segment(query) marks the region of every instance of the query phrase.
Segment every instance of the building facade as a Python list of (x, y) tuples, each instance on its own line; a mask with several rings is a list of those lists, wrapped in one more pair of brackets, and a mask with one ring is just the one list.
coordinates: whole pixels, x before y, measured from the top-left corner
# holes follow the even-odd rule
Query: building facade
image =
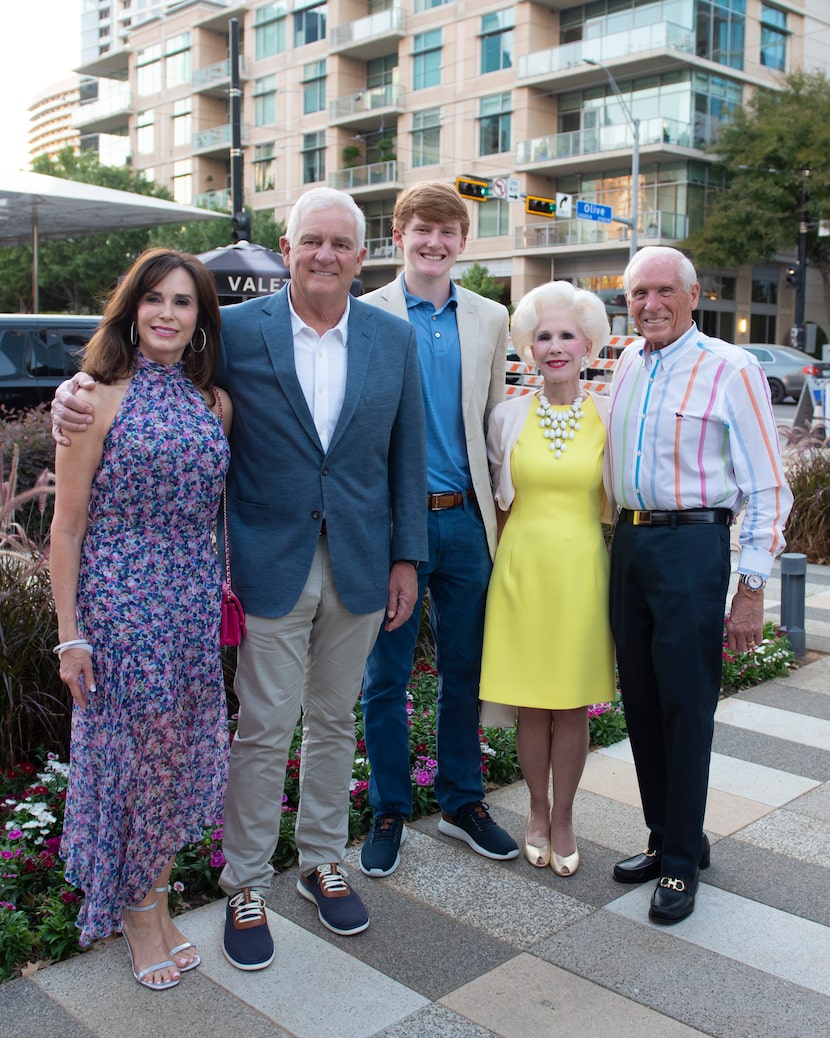
[(73, 123), (73, 115), (77, 108), (79, 100), (78, 76), (73, 76), (48, 86), (36, 94), (29, 108), (28, 154), (30, 161), (42, 155), (53, 157), (65, 147), (77, 148), (79, 143), (79, 134)]
[[(131, 0), (85, 0), (81, 100), (76, 122), (83, 146), (120, 145), (134, 167), (168, 187), (179, 201), (230, 206), (229, 18), (238, 18), (241, 29), (242, 125), (244, 204), (283, 219), (300, 192), (321, 183), (349, 191), (367, 213), (368, 254), (363, 276), (367, 289), (383, 284), (401, 268), (391, 238), (390, 218), (398, 191), (419, 180), (477, 176), (494, 184), (486, 203), (469, 202), (473, 228), (458, 274), (472, 261), (486, 265), (512, 299), (550, 278), (567, 279), (602, 294), (618, 329), (625, 320), (620, 278), (631, 249), (633, 133), (638, 122), (637, 243), (676, 244), (705, 217), (707, 194), (716, 187), (711, 144), (718, 126), (759, 87), (775, 89), (783, 72), (827, 66), (829, 17), (822, 0), (572, 0), (246, 0), (186, 0), (176, 3)], [(703, 271), (700, 318), (706, 332), (741, 342), (786, 342), (794, 310), (794, 293), (785, 286), (789, 255), (743, 270)], [(553, 219), (525, 212), (525, 195), (560, 199), (560, 214)], [(612, 210), (611, 223), (576, 217), (578, 202)], [(821, 288), (808, 284), (807, 316), (821, 315)]]

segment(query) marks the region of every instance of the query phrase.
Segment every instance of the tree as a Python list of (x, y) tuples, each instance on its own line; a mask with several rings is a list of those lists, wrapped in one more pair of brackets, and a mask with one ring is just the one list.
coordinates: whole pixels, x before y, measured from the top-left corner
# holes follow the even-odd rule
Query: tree
[(733, 267), (766, 260), (781, 252), (790, 253), (797, 243), (802, 206), (802, 191), (806, 189), (807, 233), (807, 265), (819, 270), (823, 283), (828, 321), (830, 325), (830, 237), (819, 237), (819, 220), (830, 218), (830, 82), (824, 72), (798, 72), (783, 78), (780, 91), (758, 91), (721, 131), (714, 145), (727, 186), (707, 212), (703, 226), (691, 234), (683, 244), (699, 265)]
[(503, 295), (503, 286), (497, 283), (486, 267), (474, 262), (457, 281), (461, 286), (484, 297), (501, 302)]

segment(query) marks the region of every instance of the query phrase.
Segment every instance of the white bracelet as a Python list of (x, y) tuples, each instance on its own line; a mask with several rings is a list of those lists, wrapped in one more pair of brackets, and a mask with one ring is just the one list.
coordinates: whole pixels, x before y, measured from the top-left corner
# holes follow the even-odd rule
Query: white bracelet
[(53, 651), (60, 659), (66, 650), (74, 648), (78, 648), (87, 651), (92, 657), (93, 653), (92, 645), (85, 639), (75, 639), (60, 643), (54, 647)]

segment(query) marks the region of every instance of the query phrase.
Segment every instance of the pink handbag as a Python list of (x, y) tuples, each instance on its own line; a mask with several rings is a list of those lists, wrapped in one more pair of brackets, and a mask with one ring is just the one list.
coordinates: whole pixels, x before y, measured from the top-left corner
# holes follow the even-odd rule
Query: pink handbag
[[(226, 494), (226, 485), (222, 492), (224, 527), (225, 572), (226, 579), (222, 584), (221, 618), (220, 627), (220, 646), (238, 646), (247, 632), (244, 610), (240, 601), (233, 591), (231, 583)], [(220, 419), (222, 419), (222, 406), (220, 394), (216, 393)]]

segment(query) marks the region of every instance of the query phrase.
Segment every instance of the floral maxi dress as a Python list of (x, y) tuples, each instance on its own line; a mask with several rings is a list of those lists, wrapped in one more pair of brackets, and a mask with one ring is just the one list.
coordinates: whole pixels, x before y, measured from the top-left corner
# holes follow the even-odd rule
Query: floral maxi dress
[(122, 906), (143, 900), (168, 859), (220, 817), (227, 771), (228, 731), (219, 642), (221, 570), (210, 538), (230, 453), (222, 427), (179, 365), (163, 366), (138, 355), (138, 367), (108, 434), (91, 491), (88, 525), (81, 555), (77, 602), (80, 633), (92, 643), (96, 692), (89, 692), (87, 710), (73, 710), (70, 775), (61, 853), (66, 862), (66, 878), (85, 892), (78, 923), (82, 945), (121, 928)]

